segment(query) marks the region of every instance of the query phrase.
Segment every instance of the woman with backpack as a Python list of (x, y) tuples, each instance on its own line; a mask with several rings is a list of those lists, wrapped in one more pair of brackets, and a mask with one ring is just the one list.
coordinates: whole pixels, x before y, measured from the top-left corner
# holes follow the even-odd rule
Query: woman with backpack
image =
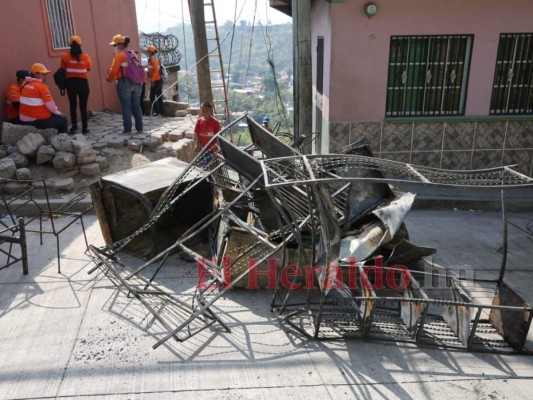
[(133, 115), (135, 122), (136, 131), (140, 133), (143, 129), (142, 113), (140, 101), (143, 79), (146, 80), (145, 73), (137, 57), (133, 51), (128, 49), (130, 38), (117, 33), (110, 44), (114, 48), (115, 54), (106, 81), (111, 82), (117, 78), (116, 90), (121, 104), (124, 132), (129, 135), (132, 131), (132, 125), (131, 116)]
[(65, 70), (65, 87), (69, 100), (71, 120), (72, 125), (69, 131), (71, 133), (78, 131), (77, 118), (77, 101), (79, 97), (79, 102), (82, 125), (82, 134), (88, 134), (88, 116), (87, 109), (88, 99), (90, 91), (88, 81), (88, 73), (91, 69), (92, 65), (91, 59), (87, 53), (83, 53), (81, 48), (82, 42), (81, 38), (74, 34), (70, 39), (70, 51), (62, 54), (60, 68)]
[[(163, 89), (163, 80), (161, 74), (161, 67), (160, 62), (155, 56), (157, 49), (153, 44), (147, 47), (146, 51), (148, 55), (148, 75), (151, 82), (149, 98), (150, 98), (151, 107), (153, 107), (154, 115), (163, 115), (164, 106), (162, 93)], [(154, 104), (154, 102), (157, 96), (157, 100)]]

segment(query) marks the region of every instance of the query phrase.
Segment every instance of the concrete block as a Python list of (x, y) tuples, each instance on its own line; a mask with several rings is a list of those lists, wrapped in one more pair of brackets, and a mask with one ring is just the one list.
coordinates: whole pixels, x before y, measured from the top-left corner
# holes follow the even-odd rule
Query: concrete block
[(187, 110), (189, 107), (189, 103), (185, 102), (177, 102), (177, 110)]
[(171, 100), (168, 100), (164, 101), (164, 108), (163, 115), (167, 117), (174, 117), (178, 108), (178, 102), (176, 102)]
[(169, 141), (174, 142), (176, 142), (181, 139), (184, 138), (184, 134), (183, 132), (173, 131), (174, 132), (170, 132), (168, 136)]
[(54, 168), (59, 170), (64, 169), (68, 169), (74, 167), (76, 164), (76, 157), (73, 153), (63, 152), (57, 152), (54, 157), (53, 160)]
[(14, 160), (8, 157), (1, 159), (0, 160), (0, 178), (9, 179), (13, 178), (16, 174), (16, 170), (17, 170)]
[(100, 164), (96, 162), (91, 163), (83, 165), (80, 166), (80, 173), (84, 175), (93, 176), (99, 175), (100, 173)]
[(8, 157), (12, 159), (13, 159), (17, 168), (22, 168), (26, 167), (29, 163), (29, 161), (27, 157), (20, 153), (15, 152), (15, 153), (10, 154)]
[(178, 110), (177, 112), (176, 110), (175, 116), (178, 117), (186, 117), (188, 114), (189, 113), (185, 110)]
[(106, 170), (108, 168), (109, 164), (107, 157), (102, 156), (98, 156), (96, 157), (96, 161), (100, 166), (100, 171)]
[(73, 152), (77, 157), (85, 157), (89, 156), (94, 152), (90, 143), (86, 141), (76, 140), (72, 140)]
[(37, 153), (36, 162), (37, 165), (41, 165), (46, 163), (50, 161), (55, 157), (56, 151), (52, 145), (44, 145), (39, 148), (39, 149)]
[(78, 156), (77, 159), (77, 164), (80, 165), (90, 164), (95, 162), (96, 160), (96, 154), (94, 151), (90, 154), (85, 156)]
[(71, 139), (69, 135), (65, 133), (62, 133), (50, 139), (50, 143), (54, 148), (56, 151), (73, 152), (73, 148)]
[(31, 173), (30, 169), (26, 168), (18, 168), (16, 172), (16, 179), (21, 180), (30, 180), (31, 178)]
[(38, 129), (32, 126), (26, 125), (17, 125), (4, 122), (2, 125), (2, 130), (1, 143), (8, 145), (14, 145), (21, 139), (29, 133), (38, 133), (44, 138), (48, 141), (49, 140), (57, 135), (57, 129), (50, 128), (46, 129)]
[(45, 144), (45, 140), (43, 136), (38, 133), (28, 133), (16, 143), (16, 145), (18, 152), (26, 156), (31, 157), (35, 157), (37, 153), (38, 149), (41, 145)]
[(159, 137), (153, 136), (149, 136), (143, 140), (143, 145), (147, 147), (152, 150), (156, 149), (159, 146), (163, 143), (162, 139)]

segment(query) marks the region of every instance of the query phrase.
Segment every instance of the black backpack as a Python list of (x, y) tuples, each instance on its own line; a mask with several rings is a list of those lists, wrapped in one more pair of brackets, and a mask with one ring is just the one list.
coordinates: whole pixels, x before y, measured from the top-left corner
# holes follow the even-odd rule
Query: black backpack
[(53, 76), (55, 84), (57, 85), (60, 90), (60, 93), (63, 97), (65, 94), (66, 72), (66, 71), (67, 70), (59, 68), (54, 74)]

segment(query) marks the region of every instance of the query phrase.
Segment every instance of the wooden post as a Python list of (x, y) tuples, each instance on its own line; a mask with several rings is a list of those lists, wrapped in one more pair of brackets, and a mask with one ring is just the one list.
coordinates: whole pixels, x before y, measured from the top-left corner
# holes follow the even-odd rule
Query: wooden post
[(311, 2), (292, 0), (293, 34), (293, 60), (294, 82), (293, 94), (294, 102), (294, 133), (295, 141), (299, 141), (300, 137), (310, 135), (312, 128), (312, 70), (311, 47)]
[(189, 0), (189, 8), (194, 39), (195, 51), (197, 66), (197, 76), (200, 102), (211, 101), (213, 100), (213, 95), (212, 93), (209, 60), (207, 39), (205, 23), (204, 0)]

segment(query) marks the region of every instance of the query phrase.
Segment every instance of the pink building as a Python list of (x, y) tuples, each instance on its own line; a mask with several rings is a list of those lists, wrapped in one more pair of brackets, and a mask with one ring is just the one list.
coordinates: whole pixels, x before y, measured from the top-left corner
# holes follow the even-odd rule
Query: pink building
[[(29, 69), (34, 62), (42, 63), (53, 72), (59, 67), (61, 55), (69, 49), (69, 39), (72, 34), (79, 35), (83, 41), (82, 49), (92, 57), (93, 68), (89, 75), (90, 94), (89, 101), (89, 108), (98, 111), (106, 109), (119, 112), (120, 108), (115, 89), (115, 83), (109, 83), (105, 80), (113, 57), (112, 47), (108, 45), (114, 35), (120, 33), (131, 37), (131, 49), (137, 49), (139, 45), (135, 5), (135, 0), (34, 0), (30, 2), (4, 1), (2, 5), (2, 23), (0, 27), (0, 35), (2, 39), (2, 73), (0, 77), (0, 100), (2, 104), (0, 111), (0, 121), (4, 120), (5, 89), (15, 80), (15, 72), (20, 69)], [(53, 81), (53, 76), (48, 76), (47, 83), (60, 110), (70, 118), (67, 97), (61, 96)]]
[[(375, 154), (380, 157), (435, 167), (461, 169), (476, 169), (517, 163), (521, 172), (533, 175), (533, 3), (527, 0), (507, 2), (496, 0), (399, 0), (395, 1), (341, 0), (312, 0), (311, 31), (312, 44), (314, 129), (323, 133), (317, 151), (330, 152), (362, 139), (370, 143)], [(271, 0), (271, 6), (290, 12), (290, 1)]]

